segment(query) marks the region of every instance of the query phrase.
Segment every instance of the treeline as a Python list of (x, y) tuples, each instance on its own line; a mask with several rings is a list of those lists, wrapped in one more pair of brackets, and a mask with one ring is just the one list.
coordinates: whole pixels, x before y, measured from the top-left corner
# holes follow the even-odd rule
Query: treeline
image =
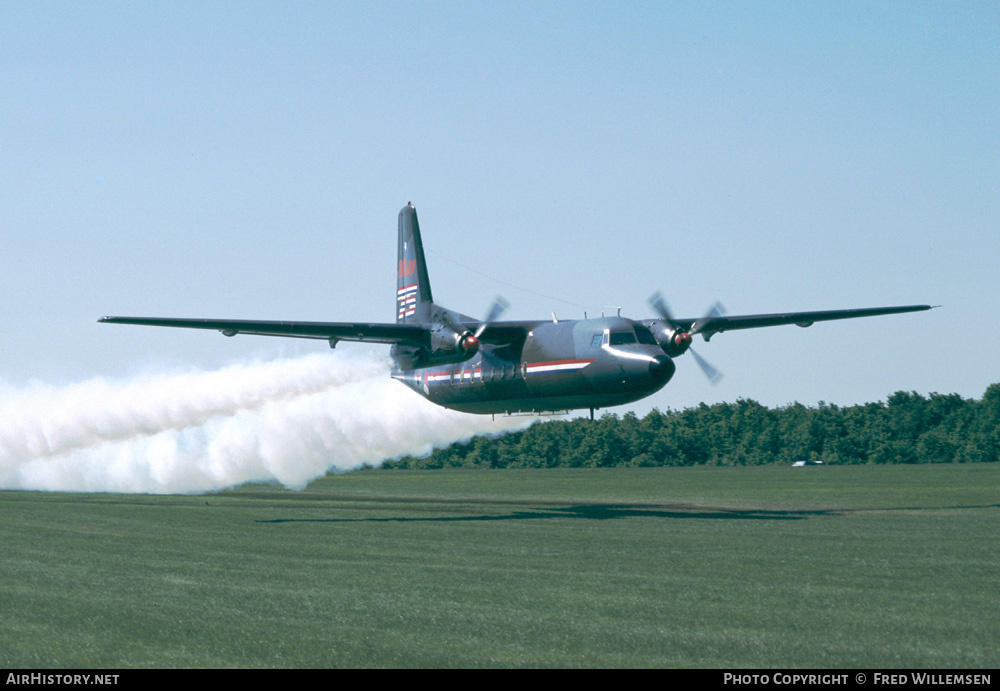
[(423, 458), (405, 457), (383, 463), (385, 468), (432, 468), (461, 467), (504, 468), (792, 464), (796, 461), (820, 461), (825, 464), (991, 462), (1000, 461), (1000, 384), (990, 385), (981, 400), (965, 399), (956, 394), (931, 394), (926, 398), (914, 392), (896, 392), (884, 402), (845, 407), (822, 403), (814, 409), (797, 403), (772, 410), (752, 400), (740, 399), (734, 403), (704, 404), (681, 411), (653, 411), (641, 418), (630, 412), (622, 416), (607, 414), (597, 419), (552, 420), (533, 425), (523, 431), (494, 438), (478, 437), (440, 449)]

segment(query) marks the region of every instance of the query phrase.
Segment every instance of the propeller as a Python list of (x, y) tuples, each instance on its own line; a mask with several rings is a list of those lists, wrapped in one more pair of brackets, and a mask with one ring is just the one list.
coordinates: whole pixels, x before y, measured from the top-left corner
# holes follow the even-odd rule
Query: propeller
[(469, 356), (477, 352), (480, 347), (479, 338), (484, 331), (505, 312), (510, 303), (502, 297), (497, 296), (487, 312), (487, 316), (478, 326), (475, 332), (453, 321), (449, 313), (443, 312), (440, 316), (440, 321), (451, 330), (456, 345)]
[[(670, 331), (666, 333), (660, 332), (657, 339), (669, 356), (675, 357), (689, 351), (701, 370), (713, 385), (717, 384), (723, 377), (722, 373), (703, 358), (691, 347), (692, 337), (698, 333), (714, 319), (725, 314), (725, 308), (718, 302), (714, 303), (704, 317), (695, 321), (690, 330), (685, 330), (683, 326), (673, 318), (662, 293), (658, 291), (648, 301), (650, 305), (670, 327)], [(703, 340), (709, 341), (710, 335), (702, 333)], [(666, 335), (666, 342), (660, 339)]]

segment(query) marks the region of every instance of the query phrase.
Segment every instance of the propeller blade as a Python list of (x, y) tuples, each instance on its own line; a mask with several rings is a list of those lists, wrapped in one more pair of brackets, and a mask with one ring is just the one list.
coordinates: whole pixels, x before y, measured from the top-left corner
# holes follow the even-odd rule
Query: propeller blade
[[(696, 321), (689, 332), (692, 336), (698, 333), (709, 323), (716, 318), (725, 316), (726, 312), (725, 308), (720, 302), (716, 301), (710, 308), (707, 313), (703, 317)], [(704, 340), (708, 341), (711, 335), (702, 334)]]
[(704, 359), (693, 349), (689, 348), (688, 351), (695, 359), (702, 371), (709, 380), (712, 385), (716, 385), (723, 377), (722, 373)]
[(474, 335), (478, 338), (488, 326), (499, 318), (509, 307), (510, 303), (501, 296), (498, 295), (491, 306), (484, 321), (478, 327)]
[(727, 312), (725, 308), (720, 301), (716, 301), (711, 307), (705, 317), (711, 318), (725, 316)]
[(676, 326), (665, 300), (661, 292), (657, 290), (648, 300), (648, 304), (666, 321), (673, 326)]

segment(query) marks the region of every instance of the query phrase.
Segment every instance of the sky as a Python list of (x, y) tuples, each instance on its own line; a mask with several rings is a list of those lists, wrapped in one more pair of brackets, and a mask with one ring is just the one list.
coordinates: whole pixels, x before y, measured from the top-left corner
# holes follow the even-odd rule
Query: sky
[(1000, 377), (1000, 313), (996, 296), (1000, 224), (1000, 6), (992, 2), (292, 2), (14, 2), (0, 4), (0, 379), (7, 387), (66, 386), (96, 377), (127, 379), (157, 371), (224, 368), (240, 362), (312, 355), (342, 356), (318, 342), (100, 324), (103, 315), (394, 322), (397, 211), (410, 200), (418, 210), (435, 299), (458, 312), (483, 315), (498, 293), (512, 303), (505, 319), (579, 318), (603, 312), (652, 318), (648, 297), (661, 290), (677, 317), (700, 316), (718, 299), (733, 314), (917, 304), (942, 305), (933, 311), (837, 323), (725, 333), (694, 347), (726, 376), (712, 387), (688, 355), (665, 390), (615, 412), (675, 409), (745, 397), (769, 405), (876, 402), (899, 390), (978, 397)]

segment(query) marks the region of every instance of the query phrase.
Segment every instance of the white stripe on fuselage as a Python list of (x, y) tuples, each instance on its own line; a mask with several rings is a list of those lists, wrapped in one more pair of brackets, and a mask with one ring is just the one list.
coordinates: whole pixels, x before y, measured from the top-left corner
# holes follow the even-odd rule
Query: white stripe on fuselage
[(655, 357), (651, 355), (631, 352), (629, 352), (606, 344), (601, 346), (602, 350), (611, 354), (615, 357), (638, 360), (651, 363), (651, 362), (655, 361)]

